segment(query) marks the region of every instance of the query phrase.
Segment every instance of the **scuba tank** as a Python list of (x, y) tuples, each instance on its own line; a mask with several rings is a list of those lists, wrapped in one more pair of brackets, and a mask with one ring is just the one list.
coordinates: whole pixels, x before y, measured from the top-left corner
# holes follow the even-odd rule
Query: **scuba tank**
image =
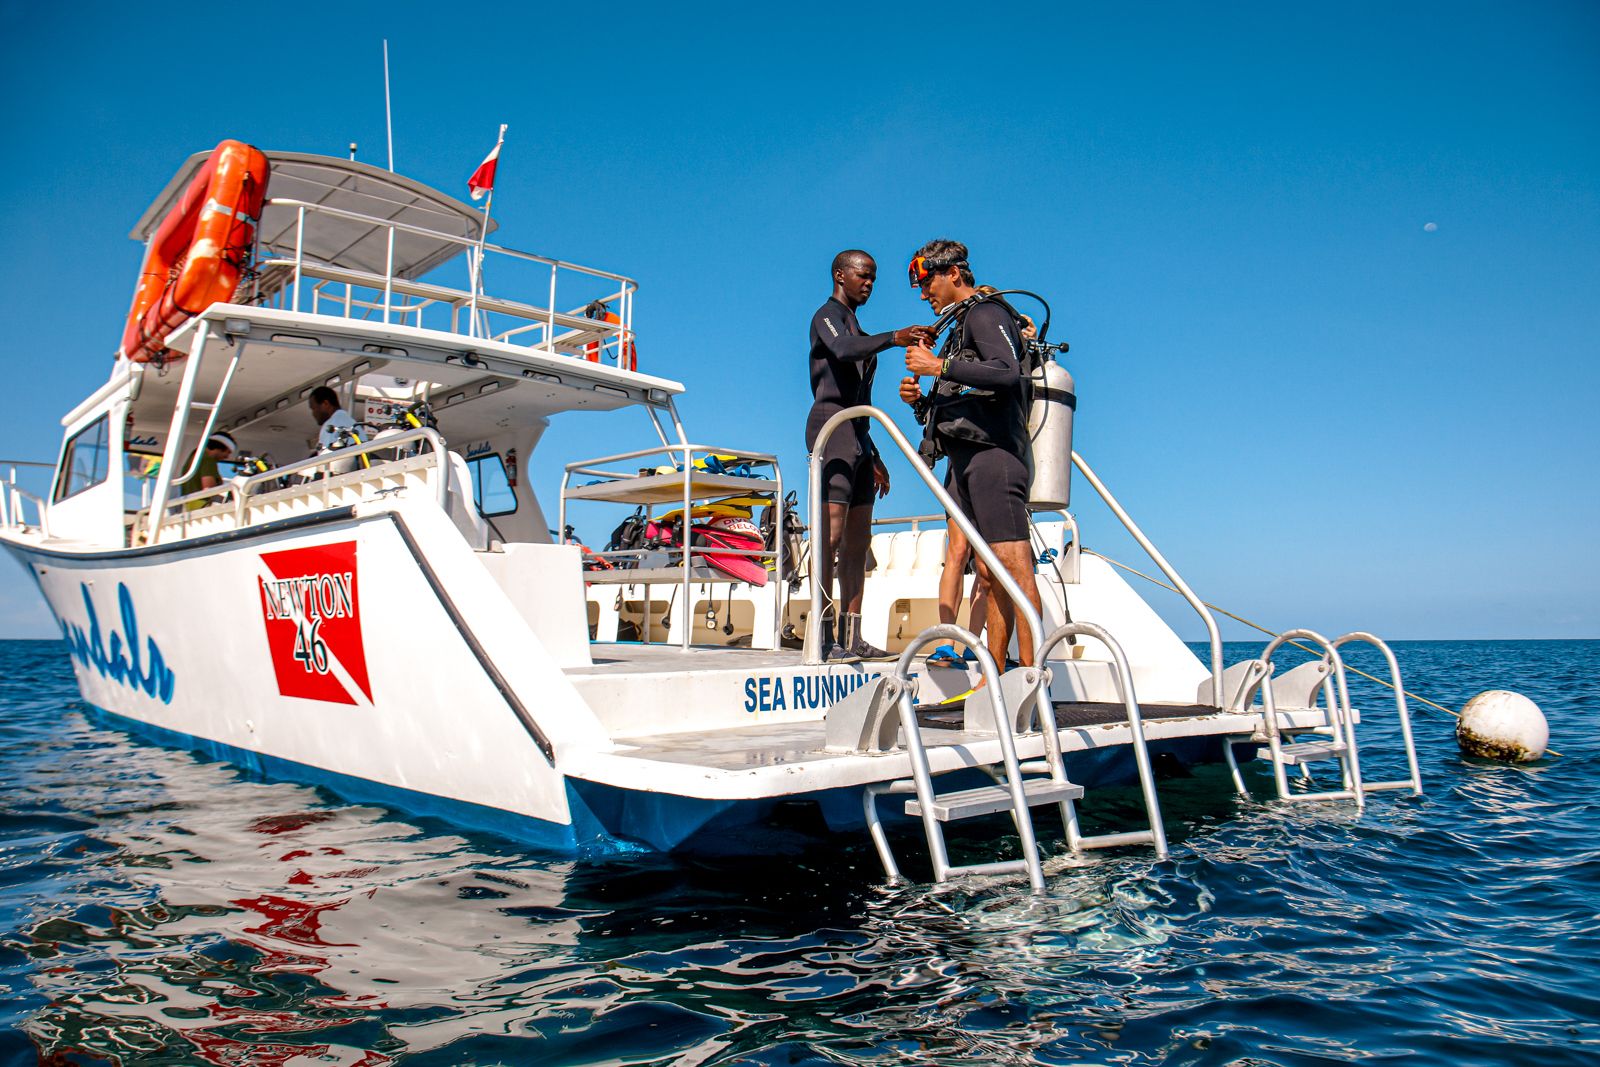
[[(1028, 507), (1034, 511), (1066, 511), (1069, 505), (1072, 462), (1073, 422), (1076, 404), (1073, 376), (1053, 358), (1068, 351), (1066, 342), (1046, 343), (1052, 313), (1048, 302), (1039, 294), (1019, 288), (986, 292), (945, 310), (934, 327), (936, 334), (952, 323), (970, 306), (985, 299), (997, 299), (1021, 326), (1020, 317), (1004, 297), (1021, 294), (1039, 302), (1045, 311), (1035, 339), (1023, 341), (1021, 360), (1027, 385), (1026, 430), (1030, 447), (1032, 471)], [(934, 418), (928, 416), (929, 431), (924, 440), (924, 457), (931, 455)]]
[(1074, 382), (1069, 372), (1053, 359), (1039, 360), (1029, 376), (1032, 397), (1027, 416), (1027, 425), (1032, 457), (1032, 479), (1029, 496), (1029, 508), (1036, 511), (1065, 511), (1069, 507), (1072, 464), (1073, 421), (1076, 403)]

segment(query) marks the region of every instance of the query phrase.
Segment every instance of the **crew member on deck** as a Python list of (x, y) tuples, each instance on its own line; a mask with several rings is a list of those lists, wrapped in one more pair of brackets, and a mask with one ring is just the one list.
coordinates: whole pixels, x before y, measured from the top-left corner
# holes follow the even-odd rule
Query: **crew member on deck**
[[(236, 450), (236, 445), (231, 436), (223, 432), (216, 432), (208, 437), (202, 455), (193, 475), (179, 486), (180, 495), (185, 496), (222, 485), (222, 480), (219, 464), (230, 459)], [(196, 510), (218, 501), (217, 496), (185, 502), (185, 510)], [(193, 452), (185, 462), (185, 469), (193, 460)]]
[[(812, 520), (818, 527), (813, 545), (826, 546), (814, 556), (825, 597), (831, 598), (837, 569), (839, 601), (845, 606), (835, 634), (833, 603), (823, 606), (822, 639), (827, 658), (880, 658), (888, 653), (869, 644), (861, 637), (860, 611), (874, 499), (889, 492), (889, 476), (870, 438), (865, 417), (835, 431), (825, 446), (823, 473), (825, 509)], [(841, 251), (832, 262), (833, 293), (812, 318), (810, 329), (810, 376), (814, 399), (806, 427), (807, 449), (811, 452), (823, 423), (846, 407), (871, 404), (871, 388), (879, 353), (893, 346), (905, 346), (932, 341), (927, 327), (910, 326), (891, 332), (864, 336), (854, 311), (869, 300), (876, 277), (876, 262), (864, 250)]]
[(319, 424), (318, 451), (327, 451), (337, 446), (342, 432), (355, 430), (356, 424), (352, 416), (342, 408), (336, 392), (328, 386), (318, 386), (310, 395), (308, 403), (310, 411)]

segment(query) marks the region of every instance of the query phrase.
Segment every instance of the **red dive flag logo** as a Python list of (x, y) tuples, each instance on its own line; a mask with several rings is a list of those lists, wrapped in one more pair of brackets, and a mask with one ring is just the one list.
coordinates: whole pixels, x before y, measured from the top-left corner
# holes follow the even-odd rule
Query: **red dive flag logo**
[(269, 576), (258, 577), (265, 630), (280, 695), (349, 705), (372, 703), (361, 627), (355, 541), (260, 554)]
[(468, 182), (471, 198), (475, 200), (481, 199), (484, 194), (493, 190), (499, 154), (507, 127), (504, 123), (499, 129), (499, 135), (495, 146), (470, 177)]

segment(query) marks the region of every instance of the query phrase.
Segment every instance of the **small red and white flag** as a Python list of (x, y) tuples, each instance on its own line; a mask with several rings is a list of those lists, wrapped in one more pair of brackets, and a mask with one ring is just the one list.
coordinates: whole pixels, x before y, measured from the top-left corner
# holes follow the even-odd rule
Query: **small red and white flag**
[(471, 198), (476, 201), (493, 190), (499, 154), (507, 126), (502, 124), (499, 130), (499, 135), (495, 146), (469, 178), (468, 182)]

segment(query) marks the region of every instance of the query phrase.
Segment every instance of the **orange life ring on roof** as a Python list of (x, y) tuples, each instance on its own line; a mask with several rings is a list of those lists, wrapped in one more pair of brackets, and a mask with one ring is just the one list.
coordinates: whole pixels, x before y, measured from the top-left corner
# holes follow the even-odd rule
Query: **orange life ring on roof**
[(136, 362), (147, 362), (164, 353), (163, 339), (183, 322), (215, 303), (230, 301), (237, 290), (242, 270), (250, 255), (265, 198), (269, 169), (266, 157), (259, 149), (228, 139), (219, 144), (150, 239), (119, 354)]

